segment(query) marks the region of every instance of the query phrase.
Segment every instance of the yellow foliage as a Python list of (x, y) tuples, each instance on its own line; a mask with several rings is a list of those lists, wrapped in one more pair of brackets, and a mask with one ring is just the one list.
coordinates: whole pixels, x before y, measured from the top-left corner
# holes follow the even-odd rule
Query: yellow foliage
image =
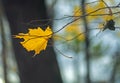
[(86, 35), (82, 34), (82, 30), (79, 25), (75, 24), (76, 22), (72, 24), (65, 28), (66, 38), (66, 40), (72, 40), (72, 39), (76, 40), (77, 39), (79, 41), (84, 41), (85, 40), (85, 36)]
[(24, 33), (20, 33), (17, 35), (15, 35), (15, 38), (22, 38), (25, 40), (21, 42), (20, 42), (24, 48), (28, 51), (35, 51), (35, 55), (39, 54), (40, 52), (41, 51), (46, 49), (47, 44), (49, 37), (50, 39), (52, 35), (52, 31), (48, 26), (47, 29), (45, 31), (43, 30), (39, 27), (36, 29), (29, 29), (29, 32), (25, 34)]
[(103, 19), (105, 21), (107, 21), (115, 18), (114, 15), (106, 15), (108, 16), (104, 16)]
[[(110, 14), (111, 12), (112, 11), (108, 8), (105, 7), (107, 7), (103, 1), (101, 0), (99, 0), (99, 2), (92, 4), (94, 3), (88, 4), (85, 5), (86, 11), (87, 20), (90, 21), (94, 20), (101, 17), (103, 21), (110, 20), (111, 18), (115, 18), (114, 17), (113, 15), (102, 15), (105, 14)], [(74, 15), (75, 17), (78, 16), (76, 17), (82, 16), (82, 11), (80, 7), (79, 6), (75, 6), (74, 11)]]
[(82, 14), (81, 10), (79, 6), (75, 6), (74, 9), (74, 16), (81, 16)]
[(105, 29), (104, 28), (104, 27), (103, 23), (99, 23), (101, 24), (98, 24), (98, 28), (101, 30)]
[[(119, 10), (117, 8), (113, 10), (111, 9), (113, 8), (109, 8), (109, 6), (106, 2), (107, 2), (111, 3), (112, 5), (113, 0), (106, 0), (107, 1), (105, 2), (105, 0), (101, 0), (97, 1), (99, 2), (89, 3), (85, 5), (86, 13), (85, 15), (87, 19), (88, 23), (92, 21), (97, 19), (101, 19), (104, 23), (110, 20), (115, 18), (115, 15), (113, 15), (113, 12), (115, 12)], [(77, 17), (83, 16), (82, 15), (82, 11), (80, 7), (78, 6), (79, 7), (75, 7), (74, 12), (75, 19)], [(98, 24), (98, 27), (101, 29), (105, 28), (104, 27), (104, 25), (102, 24)], [(83, 21), (81, 19), (80, 18), (79, 22)]]

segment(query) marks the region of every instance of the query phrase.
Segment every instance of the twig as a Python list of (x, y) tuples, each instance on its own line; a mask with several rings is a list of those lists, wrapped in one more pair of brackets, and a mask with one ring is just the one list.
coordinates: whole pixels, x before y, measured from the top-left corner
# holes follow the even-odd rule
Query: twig
[[(109, 15), (111, 14), (103, 14), (91, 15), (91, 14), (103, 9), (110, 8), (115, 8), (119, 6), (113, 6), (109, 7), (105, 7), (97, 9), (91, 12), (81, 16), (72, 16), (75, 17), (79, 17), (74, 20), (68, 23), (58, 30), (54, 32), (54, 34), (60, 31), (70, 24), (82, 18), (82, 17), (89, 16), (98, 16)], [(111, 13), (114, 14), (120, 13), (120, 10), (119, 12)]]
[(74, 57), (68, 56), (67, 56), (64, 54), (54, 46), (54, 47), (59, 53), (65, 57), (69, 58), (73, 58)]

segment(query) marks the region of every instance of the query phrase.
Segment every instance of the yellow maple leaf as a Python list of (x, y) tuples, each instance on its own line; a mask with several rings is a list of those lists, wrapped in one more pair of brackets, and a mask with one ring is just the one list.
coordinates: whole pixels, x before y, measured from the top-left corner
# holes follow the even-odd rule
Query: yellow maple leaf
[(28, 51), (35, 51), (35, 55), (39, 54), (42, 50), (45, 50), (48, 42), (48, 39), (51, 38), (53, 32), (52, 31), (48, 26), (45, 31), (43, 30), (39, 27), (35, 29), (29, 29), (29, 32), (25, 34), (24, 33), (20, 33), (17, 35), (15, 35), (15, 38), (22, 38), (25, 40), (21, 42), (20, 42), (24, 48)]

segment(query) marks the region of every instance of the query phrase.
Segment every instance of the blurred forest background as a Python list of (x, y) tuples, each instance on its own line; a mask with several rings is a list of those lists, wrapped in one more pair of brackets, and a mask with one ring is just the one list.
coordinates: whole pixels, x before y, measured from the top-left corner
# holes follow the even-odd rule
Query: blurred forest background
[[(119, 31), (120, 25), (120, 0), (0, 0), (0, 83), (120, 83), (120, 53), (119, 48), (120, 50), (120, 29)], [(46, 50), (42, 52), (38, 55), (32, 58), (33, 52), (27, 52), (20, 44), (21, 39), (16, 39), (11, 36), (20, 33), (27, 33), (29, 28), (43, 27), (41, 28), (45, 29), (49, 24), (52, 28), (55, 33), (53, 36), (53, 40), (49, 42)], [(112, 22), (109, 21), (112, 20)]]

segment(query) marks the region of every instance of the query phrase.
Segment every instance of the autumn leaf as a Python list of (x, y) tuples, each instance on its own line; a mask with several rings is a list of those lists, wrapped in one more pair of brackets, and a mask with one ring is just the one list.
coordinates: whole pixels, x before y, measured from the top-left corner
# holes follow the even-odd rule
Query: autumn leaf
[(42, 50), (45, 50), (48, 42), (48, 39), (51, 38), (52, 34), (52, 31), (48, 26), (45, 31), (43, 30), (39, 27), (35, 29), (29, 29), (29, 32), (25, 34), (24, 33), (20, 33), (17, 35), (15, 35), (14, 34), (15, 38), (20, 38), (21, 40), (21, 38), (25, 40), (21, 42), (20, 42), (23, 47), (28, 51), (35, 51), (35, 52), (34, 56), (35, 55), (39, 54)]

